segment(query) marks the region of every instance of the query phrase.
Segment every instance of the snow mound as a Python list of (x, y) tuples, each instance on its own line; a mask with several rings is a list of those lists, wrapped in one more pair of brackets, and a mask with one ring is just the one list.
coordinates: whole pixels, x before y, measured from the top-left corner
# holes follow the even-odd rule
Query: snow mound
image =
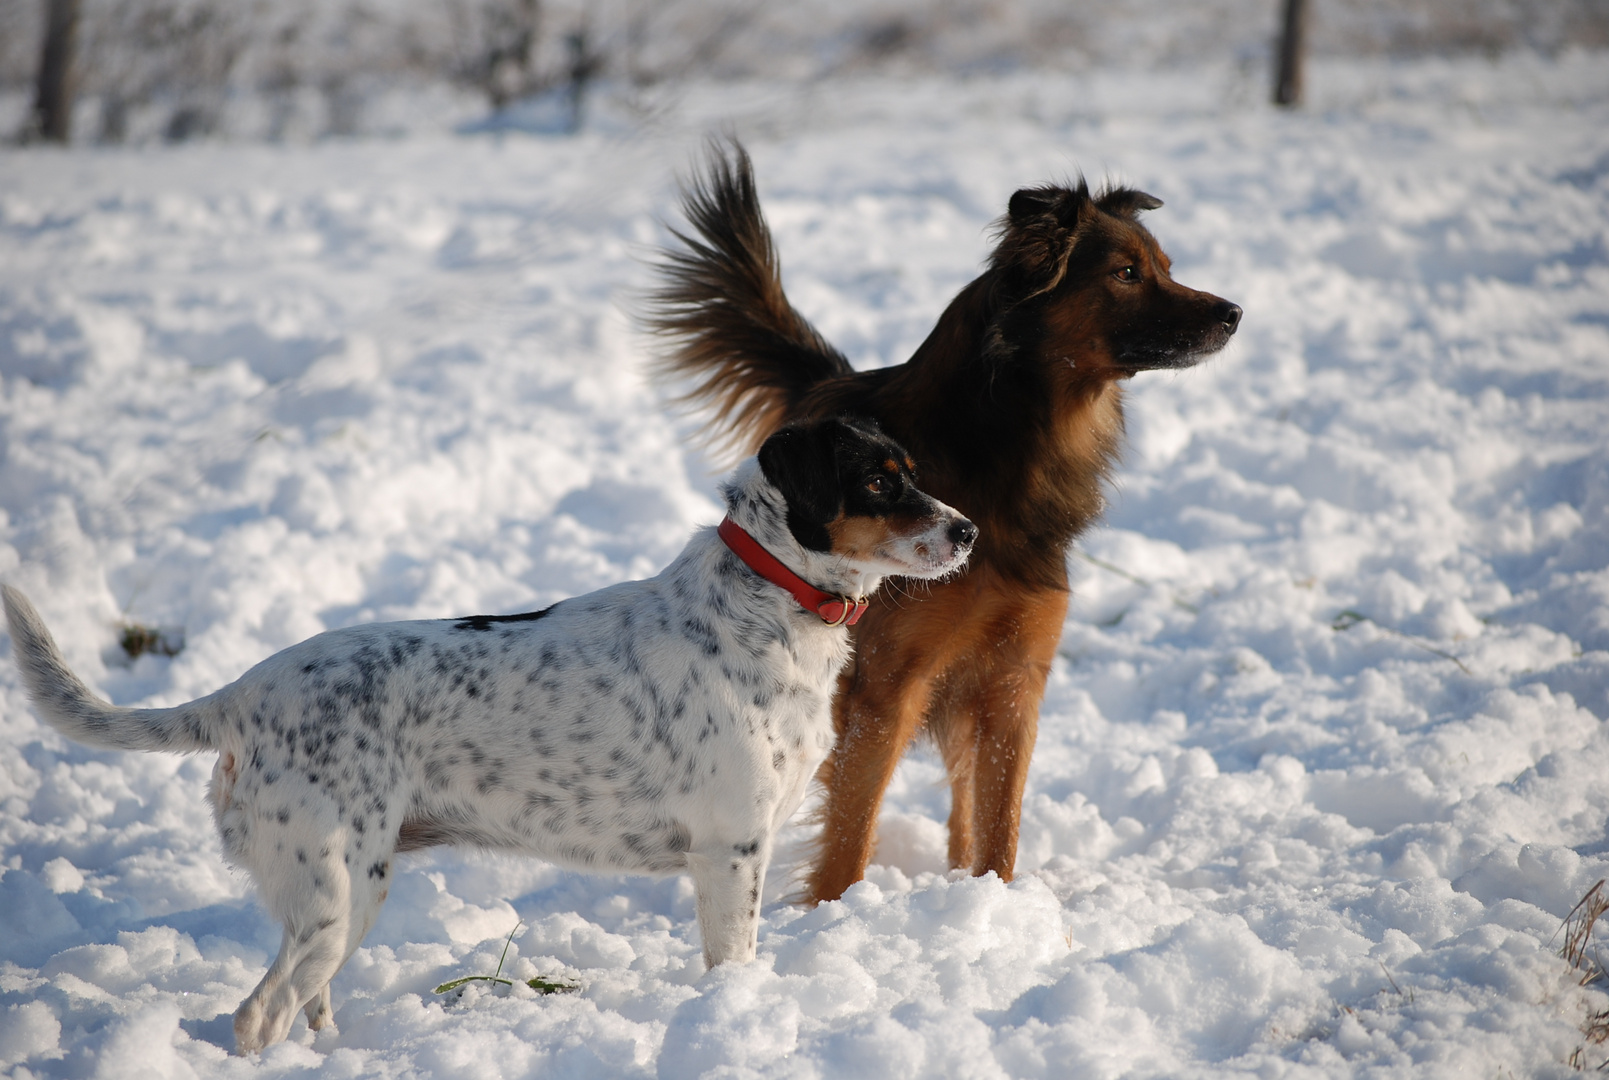
[[(641, 377), (648, 347), (629, 319), (676, 206), (673, 176), (724, 121), (748, 138), (796, 302), (861, 367), (902, 361), (987, 253), (987, 227), (1015, 187), (1075, 173), (1119, 177), (1167, 201), (1150, 219), (1181, 279), (1237, 301), (1247, 312), (1235, 345), (1201, 368), (1132, 382), (1129, 446), (1106, 520), (1069, 559), (1077, 590), (1046, 701), (1024, 811), (1016, 882), (944, 872), (945, 788), (929, 753), (903, 763), (886, 802), (877, 865), (843, 900), (805, 911), (786, 902), (809, 832), (796, 826), (767, 891), (758, 963), (704, 973), (687, 881), (575, 876), (535, 862), (443, 850), (404, 861), (380, 922), (334, 983), (337, 1033), (305, 1030), (251, 1062), (229, 1059), (230, 1013), (260, 977), (278, 938), (244, 882), (224, 867), (204, 797), (210, 759), (111, 754), (69, 745), (33, 717), (11, 664), (0, 660), (0, 1066), (19, 1076), (1355, 1076), (1561, 1075), (1609, 1056), (1582, 1028), (1609, 1003), (1558, 958), (1560, 922), (1609, 864), (1609, 67), (1600, 55), (1316, 64), (1309, 110), (1279, 115), (1262, 105), (1261, 79), (1237, 68), (820, 85), (788, 97), (759, 86), (701, 85), (639, 127), (566, 139), (511, 131), (299, 146), (11, 153), (0, 168), (0, 575), (34, 597), (78, 671), (116, 702), (169, 704), (210, 692), (270, 653), (327, 628), (374, 620), (525, 610), (663, 566), (696, 525), (716, 520), (715, 472)], [(575, 982), (569, 994), (477, 983), (438, 997), (437, 984), (495, 970), (510, 932), (505, 975)], [(129, 624), (175, 645), (131, 657), (118, 643)]]

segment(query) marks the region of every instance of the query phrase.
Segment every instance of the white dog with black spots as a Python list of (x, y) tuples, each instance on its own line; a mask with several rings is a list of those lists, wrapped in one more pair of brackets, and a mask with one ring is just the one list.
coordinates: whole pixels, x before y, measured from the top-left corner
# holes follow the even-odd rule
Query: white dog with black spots
[(970, 521), (918, 490), (906, 452), (868, 423), (843, 418), (780, 430), (723, 487), (729, 522), (701, 530), (658, 577), (613, 586), (533, 613), (356, 626), (328, 632), (282, 651), (212, 695), (167, 709), (119, 708), (101, 701), (68, 669), (37, 612), (15, 588), (2, 589), (16, 660), (40, 715), (74, 740), (111, 749), (218, 752), (210, 794), (227, 857), (250, 873), (285, 937), (268, 973), (235, 1014), (236, 1051), (245, 1055), (287, 1037), (298, 1009), (315, 1030), (332, 1023), (329, 982), (371, 928), (388, 893), (395, 853), (449, 842), (526, 853), (581, 871), (692, 875), (706, 964), (748, 960), (755, 955), (760, 895), (774, 840), (834, 742), (830, 700), (852, 647), (843, 624), (886, 574), (935, 579), (959, 570), (977, 535)]

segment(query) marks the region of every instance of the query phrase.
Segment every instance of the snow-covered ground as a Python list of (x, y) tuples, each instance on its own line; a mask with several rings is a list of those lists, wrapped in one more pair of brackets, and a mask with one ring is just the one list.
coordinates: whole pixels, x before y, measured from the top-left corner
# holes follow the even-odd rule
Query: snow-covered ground
[[(399, 140), (0, 154), (0, 575), (35, 598), (76, 667), (116, 702), (174, 703), (213, 690), (268, 654), (331, 626), (524, 609), (659, 568), (715, 510), (714, 470), (641, 377), (650, 346), (630, 323), (684, 170), (707, 132), (729, 125), (750, 143), (795, 300), (861, 366), (902, 361), (988, 250), (987, 226), (1015, 187), (1075, 173), (1124, 178), (1167, 201), (1150, 219), (1183, 281), (1235, 299), (1247, 312), (1235, 345), (1202, 368), (1132, 383), (1130, 445), (1106, 521), (1071, 559), (1078, 591), (1043, 712), (1014, 884), (945, 874), (941, 772), (931, 754), (906, 761), (885, 804), (877, 866), (844, 900), (809, 911), (786, 904), (788, 862), (769, 885), (758, 963), (704, 974), (686, 881), (576, 876), (527, 860), (446, 851), (405, 860), (380, 923), (334, 983), (338, 1034), (306, 1032), (250, 1061), (227, 1057), (231, 1013), (277, 948), (277, 931), (221, 857), (204, 798), (211, 758), (105, 753), (72, 746), (34, 719), (8, 658), (0, 661), (0, 1059), (12, 1076), (693, 1077), (1538, 1076), (1567, 1074), (1587, 1016), (1609, 1006), (1557, 957), (1561, 919), (1609, 865), (1609, 68), (1603, 56), (1316, 65), (1305, 112), (1270, 111), (1262, 72), (1225, 68), (783, 87), (698, 85), (651, 119), (601, 113), (579, 138), (417, 126)], [(578, 993), (431, 993), (445, 979), (492, 970), (517, 923), (505, 973), (570, 977)], [(127, 660), (117, 642), (125, 622), (157, 629), (178, 654)]]

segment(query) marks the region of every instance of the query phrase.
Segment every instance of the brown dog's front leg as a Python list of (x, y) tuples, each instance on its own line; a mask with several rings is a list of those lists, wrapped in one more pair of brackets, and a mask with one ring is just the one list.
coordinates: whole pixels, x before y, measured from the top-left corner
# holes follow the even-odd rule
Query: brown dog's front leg
[(967, 671), (951, 672), (950, 682), (962, 688), (937, 731), (952, 783), (950, 854), (952, 865), (980, 875), (992, 871), (1008, 882), (1014, 875), (1022, 800), (1037, 733), (1038, 714), (1066, 611), (1068, 594), (1049, 590), (1024, 595), (996, 594), (987, 608), (984, 637), (994, 648), (971, 653)]
[(927, 703), (928, 679), (909, 676), (888, 687), (852, 686), (835, 701), (835, 718), (839, 731), (838, 743), (818, 774), (826, 792), (818, 854), (808, 881), (807, 900), (812, 904), (839, 898), (848, 887), (861, 879), (874, 849), (881, 801), (898, 762), (918, 729)]

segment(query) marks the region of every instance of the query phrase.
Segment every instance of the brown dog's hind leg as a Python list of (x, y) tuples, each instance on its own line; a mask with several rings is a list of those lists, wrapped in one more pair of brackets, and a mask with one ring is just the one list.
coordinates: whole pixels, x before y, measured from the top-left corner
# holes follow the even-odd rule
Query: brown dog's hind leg
[(957, 749), (959, 753), (951, 753), (949, 744), (945, 746), (945, 761), (951, 784), (952, 806), (948, 821), (948, 861), (951, 869), (971, 869), (974, 861), (974, 847), (973, 826), (975, 818), (974, 797), (976, 747), (973, 739), (969, 736)]
[(926, 726), (943, 760), (951, 791), (951, 807), (948, 819), (948, 864), (951, 869), (971, 869), (974, 861), (974, 773), (976, 765), (976, 688), (968, 681), (971, 675), (964, 660), (957, 666), (963, 670), (949, 672), (935, 683)]

